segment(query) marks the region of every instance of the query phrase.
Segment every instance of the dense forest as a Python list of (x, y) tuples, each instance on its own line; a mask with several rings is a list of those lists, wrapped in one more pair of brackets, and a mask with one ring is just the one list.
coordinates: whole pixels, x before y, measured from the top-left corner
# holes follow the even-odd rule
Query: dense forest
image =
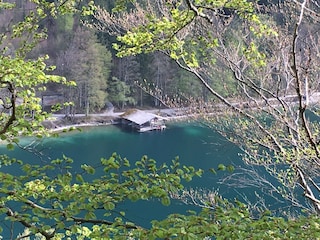
[[(75, 81), (77, 85), (67, 89), (55, 84), (47, 85), (47, 91), (42, 93), (44, 108), (49, 112), (51, 105), (60, 102), (73, 102), (72, 106), (66, 109), (66, 114), (99, 112), (105, 110), (110, 101), (118, 110), (127, 107), (138, 107), (143, 108), (164, 106), (158, 100), (147, 93), (145, 87), (161, 92), (162, 96), (172, 97), (183, 94), (187, 97), (205, 97), (206, 92), (197, 82), (193, 76), (180, 69), (172, 60), (160, 53), (154, 53), (118, 58), (112, 46), (116, 40), (115, 36), (84, 26), (81, 22), (89, 19), (82, 19), (77, 13), (55, 17), (49, 16), (42, 20), (41, 27), (47, 29), (48, 38), (44, 40), (31, 52), (29, 57), (48, 54), (49, 58), (48, 64), (56, 67), (53, 73), (65, 77), (69, 80)], [(13, 1), (18, 5), (14, 10), (4, 12), (0, 17), (10, 21), (1, 21), (1, 29), (5, 29), (8, 25), (22, 20), (34, 5), (26, 1)], [(99, 1), (97, 4), (111, 12), (114, 5), (111, 1)]]
[[(45, 92), (41, 93), (43, 109), (50, 112), (53, 105), (65, 102), (71, 103), (60, 112), (67, 114), (83, 113), (87, 114), (100, 112), (113, 105), (117, 109), (136, 107), (143, 108), (166, 107), (172, 107), (172, 101), (176, 101), (174, 106), (188, 106), (194, 102), (210, 102), (214, 99), (206, 87), (201, 84), (193, 73), (183, 69), (169, 56), (161, 51), (118, 57), (114, 46), (118, 41), (116, 36), (120, 32), (112, 32), (105, 28), (93, 27), (86, 23), (99, 22), (96, 16), (89, 16), (83, 17), (76, 13), (66, 15), (56, 16), (48, 16), (41, 21), (40, 28), (46, 29), (47, 37), (29, 54), (30, 58), (40, 55), (49, 55), (48, 65), (55, 66), (53, 73), (75, 82), (77, 86), (71, 86), (67, 88), (62, 87), (57, 84), (48, 84)], [(215, 65), (210, 65), (205, 81), (222, 96), (229, 98), (241, 97), (239, 85), (234, 79), (234, 74), (223, 60), (211, 53), (210, 60)], [(30, 10), (34, 8), (34, 4), (23, 0), (15, 1), (16, 8), (1, 14), (1, 18), (10, 21), (1, 21), (1, 29), (5, 29), (15, 23), (23, 20)], [(222, 20), (223, 24), (230, 25), (227, 30), (222, 30), (223, 34), (218, 38), (223, 38), (226, 46), (231, 46), (239, 41), (240, 32), (242, 27), (238, 20), (234, 17), (232, 11), (226, 10), (226, 18)], [(112, 13), (117, 1), (113, 1), (94, 1), (98, 7)], [(276, 1), (259, 1), (260, 6), (273, 6), (280, 3)], [(280, 23), (284, 18), (280, 10), (275, 17)], [(128, 9), (134, 8), (134, 4), (127, 2)], [(248, 44), (248, 39), (243, 39), (242, 45)], [(196, 50), (198, 46), (194, 45), (190, 51)], [(142, 5), (146, 1), (136, 1)], [(203, 61), (208, 57), (203, 55)], [(12, 48), (16, 48), (12, 42)]]
[[(122, 109), (126, 107), (152, 108), (157, 107), (169, 107), (172, 99), (179, 99), (178, 105), (189, 105), (194, 100), (209, 102), (213, 99), (206, 87), (201, 84), (192, 73), (184, 70), (172, 59), (160, 51), (121, 57), (117, 57), (117, 53), (114, 48), (114, 44), (117, 43), (116, 33), (101, 28), (89, 27), (85, 23), (98, 21), (94, 16), (81, 17), (78, 13), (58, 16), (48, 16), (40, 22), (41, 28), (46, 29), (47, 36), (28, 56), (49, 55), (47, 63), (55, 67), (53, 73), (65, 77), (69, 80), (76, 82), (76, 86), (66, 89), (56, 84), (49, 84), (46, 91), (41, 93), (44, 109), (49, 112), (54, 104), (66, 102), (73, 102), (63, 109), (63, 113), (67, 114), (86, 113), (86, 114), (100, 112), (113, 105), (117, 109)], [(219, 58), (211, 55), (214, 66), (211, 66), (207, 82), (223, 96), (233, 98), (239, 95), (237, 83), (233, 79), (233, 73)], [(12, 2), (16, 2), (16, 8), (9, 11), (5, 11), (0, 17), (7, 20), (1, 22), (1, 29), (5, 30), (11, 25), (22, 20), (34, 7), (33, 3), (21, 0)], [(241, 31), (237, 20), (232, 20), (233, 32), (229, 31), (224, 34), (224, 40), (231, 44), (238, 41), (236, 31)], [(108, 12), (112, 12), (117, 1), (95, 1), (96, 5)], [(271, 1), (260, 1), (260, 4), (270, 5), (275, 4)], [(129, 9), (135, 6), (131, 3), (127, 3)], [(225, 14), (232, 14), (231, 10)], [(16, 48), (12, 42), (12, 48)], [(142, 6), (145, 1), (141, 1)]]

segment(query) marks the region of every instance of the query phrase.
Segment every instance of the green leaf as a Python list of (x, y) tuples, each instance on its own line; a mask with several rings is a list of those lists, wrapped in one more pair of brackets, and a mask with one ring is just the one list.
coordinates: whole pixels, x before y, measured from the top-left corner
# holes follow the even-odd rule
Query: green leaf
[(79, 182), (83, 183), (84, 181), (83, 177), (79, 174), (76, 175), (76, 180)]
[(86, 164), (82, 164), (84, 165), (80, 165), (82, 166), (80, 167), (88, 173), (92, 175), (95, 173), (95, 169), (93, 167)]
[(156, 233), (154, 233), (157, 238), (164, 239), (166, 235), (166, 231), (162, 229), (159, 229), (154, 232)]
[(134, 202), (138, 200), (139, 198), (138, 194), (134, 193), (131, 194), (127, 197), (132, 201)]
[(6, 145), (8, 146), (6, 146), (8, 150), (14, 150), (14, 144), (10, 143), (8, 144)]
[(214, 168), (210, 168), (209, 171), (214, 174), (218, 174), (217, 173)]
[(170, 198), (167, 196), (161, 198), (161, 203), (165, 206), (169, 206), (170, 204)]
[(228, 165), (227, 167), (227, 171), (231, 173), (234, 172), (235, 168), (233, 165)]
[(79, 228), (78, 226), (74, 225), (72, 226), (71, 227), (71, 232), (74, 234), (76, 234)]
[(226, 170), (226, 166), (223, 164), (219, 164), (218, 166), (218, 170), (225, 171)]
[(88, 219), (86, 220), (91, 219), (96, 219), (96, 215), (92, 212), (91, 211), (89, 212), (85, 215), (85, 219)]
[(113, 210), (115, 208), (115, 204), (111, 202), (108, 202), (103, 205), (104, 209), (109, 210)]
[(65, 227), (65, 226), (64, 222), (58, 222), (57, 224), (57, 228), (60, 229), (64, 229)]

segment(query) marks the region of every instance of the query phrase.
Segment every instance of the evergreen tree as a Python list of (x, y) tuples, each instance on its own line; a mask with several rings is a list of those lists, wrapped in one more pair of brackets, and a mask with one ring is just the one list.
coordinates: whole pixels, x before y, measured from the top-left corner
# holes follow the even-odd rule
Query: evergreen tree
[(141, 81), (141, 71), (140, 73), (141, 68), (140, 64), (138, 60), (138, 57), (134, 56), (130, 56), (130, 57), (123, 58), (119, 58), (115, 59), (115, 68), (113, 72), (113, 76), (120, 80), (124, 82), (123, 86), (129, 86), (129, 91), (125, 94), (130, 94), (130, 103), (134, 105), (138, 103), (139, 99), (138, 89), (137, 84), (137, 82)]
[(109, 83), (108, 90), (108, 99), (109, 101), (114, 103), (118, 108), (122, 109), (128, 104), (134, 104), (135, 102), (134, 98), (131, 97), (130, 94), (131, 96), (130, 86), (129, 86), (123, 81), (122, 81), (115, 77), (112, 77)]
[(72, 40), (68, 48), (60, 54), (59, 60), (58, 60), (61, 72), (69, 78), (74, 80), (77, 84), (77, 88), (69, 89), (66, 93), (68, 101), (73, 101), (75, 105), (75, 109), (78, 113), (83, 111), (87, 114), (94, 111), (99, 111), (104, 107), (107, 96), (107, 82), (109, 77), (111, 65), (111, 54), (105, 47), (98, 43), (95, 35), (92, 31), (79, 27), (76, 31)]

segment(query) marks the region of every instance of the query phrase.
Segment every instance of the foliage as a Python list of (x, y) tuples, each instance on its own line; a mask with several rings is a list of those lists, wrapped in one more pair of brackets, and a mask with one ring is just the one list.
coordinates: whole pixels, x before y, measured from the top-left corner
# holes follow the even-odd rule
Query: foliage
[[(156, 199), (166, 206), (170, 204), (170, 194), (176, 194), (183, 190), (183, 181), (189, 181), (196, 176), (201, 176), (203, 170), (197, 170), (192, 167), (182, 166), (176, 158), (169, 167), (165, 164), (158, 166), (154, 160), (144, 156), (131, 167), (128, 160), (114, 153), (109, 159), (101, 159), (100, 165), (94, 167), (84, 163), (81, 167), (82, 172), (72, 173), (71, 165), (74, 160), (66, 158), (53, 160), (49, 164), (40, 166), (24, 163), (18, 160), (2, 157), (1, 162), (2, 169), (11, 168), (20, 168), (22, 173), (12, 174), (1, 172), (1, 213), (7, 216), (7, 220), (20, 223), (29, 229), (24, 236), (42, 236), (48, 239), (56, 239), (73, 238), (82, 239), (86, 238), (95, 239), (107, 238), (120, 239), (134, 238), (141, 239), (165, 239), (169, 238), (188, 239), (203, 239), (207, 237), (214, 237), (218, 239), (247, 239), (251, 238), (274, 239), (289, 239), (293, 238), (306, 239), (313, 239), (319, 237), (320, 222), (317, 216), (300, 217), (286, 221), (282, 218), (272, 216), (267, 212), (254, 218), (246, 205), (239, 202), (232, 203), (216, 195), (211, 202), (206, 202), (201, 212), (197, 213), (191, 211), (186, 214), (173, 214), (162, 220), (154, 220), (150, 228), (141, 227), (138, 222), (127, 222), (126, 213), (121, 210), (120, 204), (128, 201), (148, 201)], [(10, 206), (16, 206), (13, 210)], [(15, 203), (19, 203), (19, 208)]]
[[(128, 200), (134, 202), (142, 200), (144, 201), (156, 199), (166, 206), (170, 204), (169, 193), (183, 190), (183, 181), (189, 181), (196, 176), (201, 176), (203, 170), (197, 170), (192, 167), (182, 166), (176, 158), (169, 167), (165, 164), (157, 166), (155, 161), (145, 156), (131, 167), (129, 161), (114, 153), (109, 159), (101, 159), (100, 165), (94, 167), (84, 163), (81, 167), (82, 172), (72, 173), (71, 165), (74, 161), (69, 158), (57, 159), (43, 165), (35, 165), (2, 156), (1, 161), (1, 213), (7, 216), (7, 220), (20, 223), (29, 229), (33, 234), (40, 233), (47, 238), (59, 239), (70, 236), (84, 236), (89, 237), (114, 236), (124, 236), (134, 229), (138, 232), (145, 231), (137, 222), (126, 222), (125, 213), (117, 207)], [(5, 173), (8, 168), (16, 168), (21, 170), (14, 174)]]
[(177, 214), (171, 215), (165, 221), (155, 221), (153, 227), (154, 229), (150, 239), (155, 239), (156, 236), (164, 239), (176, 237), (180, 239), (204, 239), (213, 237), (216, 239), (293, 239), (297, 238), (304, 239), (310, 239), (319, 237), (319, 218), (312, 216), (307, 218), (303, 217), (296, 219), (286, 221), (282, 218), (274, 217), (270, 216), (267, 212), (257, 218), (252, 218), (246, 206), (238, 202), (232, 204), (222, 199), (218, 199), (217, 207), (213, 212), (205, 208), (200, 214), (191, 213), (190, 215), (181, 215)]
[[(57, 5), (45, 2), (42, 3), (35, 4), (35, 8), (28, 13), (23, 21), (10, 25), (8, 31), (1, 34), (0, 43), (1, 47), (0, 66), (1, 107), (0, 124), (1, 128), (0, 131), (1, 139), (10, 142), (18, 142), (18, 135), (30, 135), (37, 131), (40, 138), (45, 132), (40, 123), (48, 116), (45, 112), (42, 112), (40, 98), (37, 92), (45, 90), (45, 84), (51, 83), (74, 84), (71, 82), (67, 82), (65, 78), (47, 74), (55, 68), (48, 67), (45, 62), (48, 58), (47, 56), (39, 57), (29, 60), (28, 55), (37, 44), (40, 41), (46, 37), (45, 30), (40, 28), (39, 22), (46, 17), (51, 14), (55, 16), (56, 12), (64, 13), (68, 11), (74, 10), (68, 1), (66, 4), (57, 3)], [(5, 11), (11, 11), (14, 5), (1, 3), (1, 7), (6, 8), (10, 9)]]
[[(158, 17), (156, 12), (146, 12), (144, 22), (142, 19), (140, 25), (128, 30), (124, 36), (117, 37), (121, 44), (115, 44), (114, 47), (118, 52), (118, 56), (127, 56), (133, 54), (138, 54), (144, 52), (152, 52), (156, 50), (160, 50), (169, 51), (170, 57), (176, 60), (183, 58), (189, 66), (195, 67), (199, 66), (198, 57), (204, 57), (205, 52), (194, 49), (190, 46), (201, 43), (208, 47), (214, 47), (218, 45), (217, 39), (211, 37), (209, 32), (204, 34), (208, 34), (209, 38), (204, 38), (196, 32), (194, 37), (190, 38), (189, 37), (181, 39), (180, 36), (185, 32), (180, 30), (189, 27), (195, 19), (203, 17), (209, 24), (212, 23), (209, 15), (206, 15), (206, 10), (218, 10), (222, 8), (229, 9), (236, 9), (239, 16), (250, 21), (251, 25), (251, 30), (257, 35), (264, 33), (270, 34), (274, 31), (263, 24), (254, 12), (253, 4), (247, 1), (229, 1), (226, 3), (219, 1), (205, 1), (197, 1), (194, 6), (192, 1), (180, 2), (175, 5), (168, 4), (163, 6), (164, 16)], [(260, 58), (260, 53), (256, 51), (252, 51), (255, 46), (253, 41), (248, 49), (253, 58)]]
[(92, 76), (90, 76), (90, 82), (88, 94), (89, 96), (88, 100), (89, 104), (89, 110), (92, 112), (96, 112), (104, 109), (108, 94), (106, 90), (107, 90), (107, 79), (109, 79), (110, 72), (111, 58), (111, 53), (107, 51), (105, 47), (98, 43), (91, 45), (92, 54), (91, 58), (97, 62), (91, 62), (91, 70)]
[(78, 95), (76, 105), (78, 112), (84, 109), (86, 114), (94, 110), (99, 111), (104, 107), (107, 96), (107, 82), (110, 72), (111, 58), (111, 54), (105, 47), (98, 43), (94, 34), (94, 33), (88, 30), (79, 28), (76, 33), (65, 55), (64, 53), (66, 65), (70, 68), (68, 77), (75, 80), (77, 84), (77, 88), (75, 90), (75, 95)]
[[(181, 68), (194, 74), (212, 96), (222, 104), (195, 103), (197, 109), (201, 109), (205, 118), (211, 122), (212, 127), (241, 147), (244, 152), (243, 158), (246, 163), (255, 166), (262, 166), (283, 185), (275, 191), (294, 205), (313, 213), (320, 214), (319, 183), (320, 160), (319, 137), (319, 123), (311, 118), (318, 115), (319, 81), (319, 35), (316, 29), (320, 20), (312, 14), (319, 10), (319, 6), (310, 1), (300, 1), (266, 5), (256, 5), (251, 1), (213, 1), (203, 0), (195, 1), (187, 0), (169, 4), (161, 0), (158, 5), (146, 4), (136, 4), (134, 11), (123, 15), (123, 19), (130, 19), (133, 13), (137, 16), (133, 22), (116, 21), (116, 16), (105, 14), (105, 18), (100, 17), (103, 12), (96, 16), (102, 26), (104, 22), (120, 28), (118, 42), (114, 45), (119, 57), (157, 51), (163, 52), (177, 63)], [(227, 68), (226, 72), (232, 73), (232, 79), (228, 78), (228, 83), (224, 92), (221, 88), (227, 81), (222, 77), (212, 85), (217, 76), (217, 67)], [(234, 92), (237, 90), (236, 98), (230, 99), (227, 91)], [(304, 192), (304, 199), (299, 198), (300, 190)], [(212, 111), (221, 113), (212, 117)], [(190, 103), (190, 110), (194, 107)]]
[[(251, 35), (270, 34), (276, 32), (266, 26), (254, 12), (254, 5), (246, 1), (230, 1), (225, 4), (219, 1), (202, 1), (194, 3), (190, 1), (182, 1), (175, 4), (167, 4), (164, 0), (156, 4), (150, 1), (132, 1), (127, 13), (113, 11), (113, 13), (98, 7), (95, 16), (96, 23), (88, 25), (102, 31), (118, 36), (118, 42), (114, 43), (114, 48), (118, 51), (117, 56), (121, 57), (143, 53), (151, 53), (157, 58), (159, 54), (153, 52), (160, 51), (168, 57), (182, 65), (189, 71), (206, 66), (205, 77), (207, 84), (215, 89), (217, 93), (225, 97), (240, 96), (236, 88), (237, 83), (231, 79), (232, 72), (224, 71), (225, 63), (219, 59), (223, 56), (215, 52), (216, 47), (220, 46), (221, 43), (237, 45), (240, 38), (242, 43), (236, 47), (240, 48), (235, 50), (240, 54), (247, 57), (252, 63), (263, 66), (265, 55), (258, 52), (256, 39)], [(209, 98), (207, 92), (197, 88), (193, 90), (193, 97), (205, 99)], [(244, 27), (238, 22), (250, 21), (250, 33), (242, 33)], [(167, 93), (166, 87), (157, 86), (162, 93), (170, 97), (174, 96)], [(149, 82), (156, 82), (153, 75), (143, 76)], [(170, 70), (175, 72), (175, 65), (171, 64)], [(178, 86), (184, 87), (182, 83), (175, 81)], [(247, 34), (251, 36), (247, 38), (242, 36)], [(232, 30), (226, 30), (221, 27), (225, 27)], [(207, 26), (214, 25), (214, 29)], [(154, 69), (157, 65), (151, 64)], [(119, 8), (124, 9), (125, 4)], [(163, 61), (169, 61), (162, 57)], [(189, 94), (183, 93), (184, 97)]]
[(109, 88), (108, 93), (109, 91), (109, 95), (108, 99), (116, 104), (116, 106), (120, 108), (121, 109), (127, 104), (132, 104), (135, 102), (133, 98), (129, 95), (131, 91), (129, 86), (123, 81), (121, 81), (115, 77), (112, 77), (112, 78), (109, 84)]

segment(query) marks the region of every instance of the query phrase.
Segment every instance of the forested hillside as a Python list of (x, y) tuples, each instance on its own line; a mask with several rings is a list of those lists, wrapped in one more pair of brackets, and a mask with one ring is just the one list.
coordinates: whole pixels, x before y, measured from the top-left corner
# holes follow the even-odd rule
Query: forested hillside
[[(206, 92), (195, 80), (193, 76), (180, 69), (172, 60), (160, 53), (154, 53), (118, 58), (112, 46), (116, 40), (115, 36), (85, 26), (80, 22), (91, 18), (89, 17), (84, 18), (75, 13), (62, 16), (48, 16), (41, 21), (41, 28), (47, 29), (48, 37), (39, 44), (28, 57), (48, 54), (49, 58), (48, 64), (56, 67), (53, 73), (59, 75), (76, 82), (76, 86), (66, 88), (55, 84), (47, 85), (47, 91), (42, 93), (44, 110), (50, 111), (52, 104), (60, 102), (74, 102), (69, 107), (64, 109), (63, 113), (69, 114), (80, 113), (93, 113), (105, 110), (107, 102), (111, 102), (118, 110), (127, 107), (158, 107), (165, 106), (155, 98), (146, 93), (145, 88), (161, 90), (161, 95), (171, 97), (182, 94), (186, 97), (206, 97)], [(34, 8), (33, 4), (23, 0), (14, 1), (18, 7), (10, 11), (3, 12), (0, 16), (1, 29), (5, 29), (16, 22), (22, 21), (30, 9)], [(111, 12), (114, 5), (113, 1), (97, 1), (97, 4)], [(11, 48), (15, 48), (14, 41)]]

